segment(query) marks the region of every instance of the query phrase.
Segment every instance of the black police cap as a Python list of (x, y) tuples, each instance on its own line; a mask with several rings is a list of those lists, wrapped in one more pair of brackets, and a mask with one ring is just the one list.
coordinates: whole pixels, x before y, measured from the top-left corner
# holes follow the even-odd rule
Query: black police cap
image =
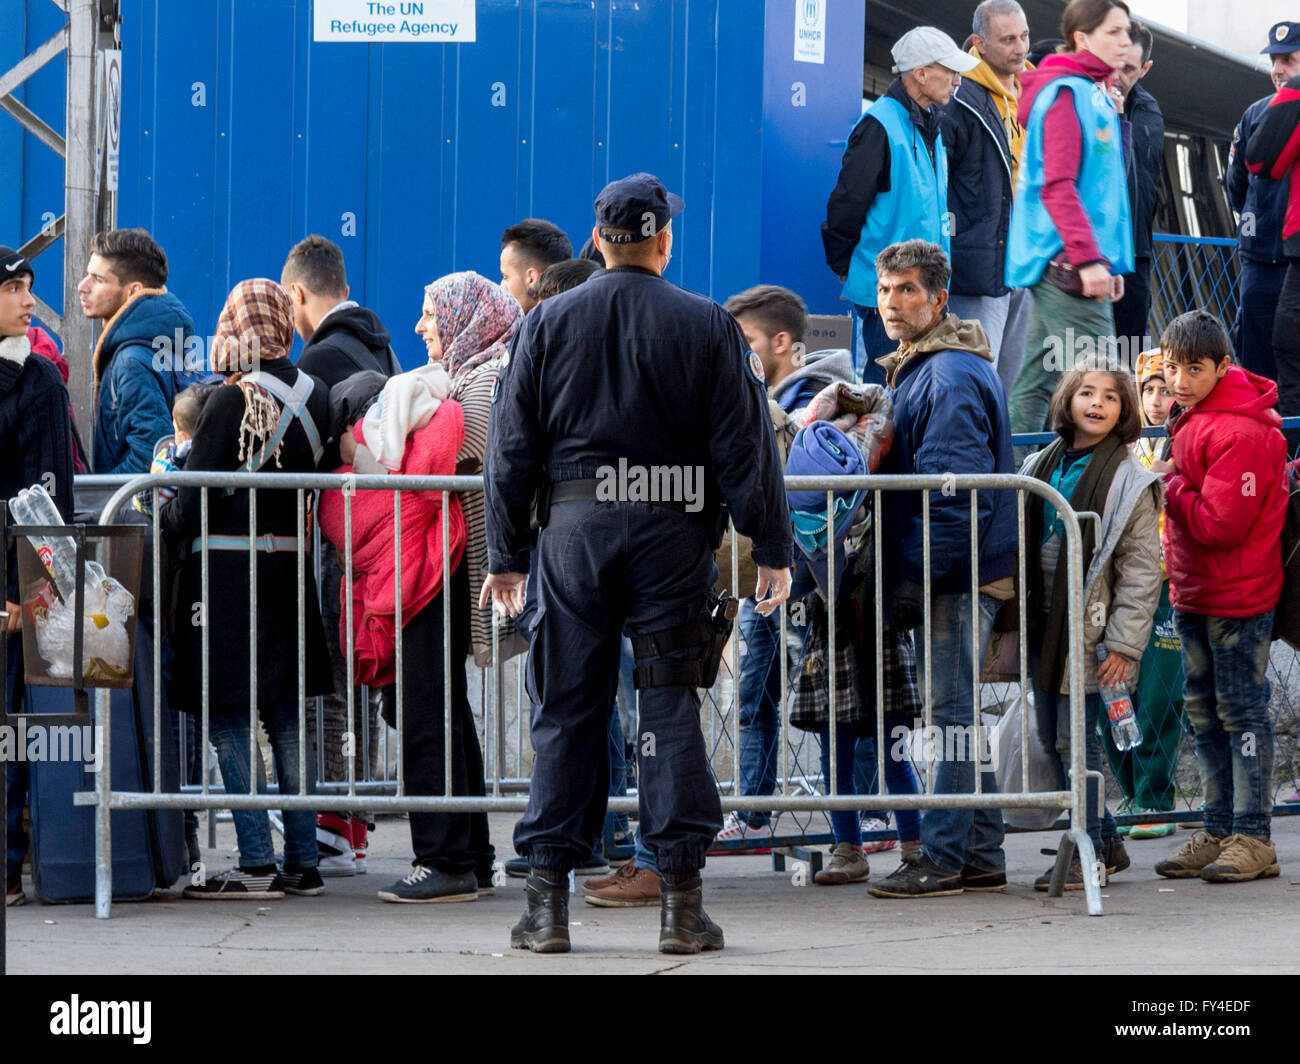
[[(610, 183), (600, 193), (594, 203), (597, 225), (601, 232), (602, 241), (615, 244), (637, 242), (656, 235), (669, 221), (684, 209), (684, 204), (680, 197), (668, 192), (663, 185), (653, 174), (641, 172)], [(626, 231), (607, 234), (605, 230), (619, 230)]]
[(1268, 45), (1261, 50), (1261, 54), (1285, 54), (1300, 51), (1300, 23), (1285, 21), (1276, 24), (1270, 28)]

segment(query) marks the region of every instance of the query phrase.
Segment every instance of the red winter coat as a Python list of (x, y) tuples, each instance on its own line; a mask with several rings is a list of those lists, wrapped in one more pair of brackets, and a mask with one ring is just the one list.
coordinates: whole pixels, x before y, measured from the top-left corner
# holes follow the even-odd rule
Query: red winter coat
[(1171, 425), (1172, 455), (1178, 471), (1167, 475), (1163, 538), (1172, 607), (1184, 612), (1222, 617), (1252, 617), (1274, 609), (1282, 589), (1281, 535), (1287, 504), (1285, 478), (1286, 444), (1280, 429), (1276, 384), (1234, 365), (1205, 399), (1177, 417)]
[[(354, 661), (356, 683), (376, 686), (395, 682), (396, 612), (394, 550), (395, 527), (392, 492), (357, 491), (352, 502)], [(402, 617), (406, 624), (437, 595), (443, 586), (442, 549), (442, 492), (408, 492), (402, 494)], [(464, 435), (464, 413), (457, 401), (444, 400), (429, 423), (409, 436), (399, 475), (452, 475)], [(321, 530), (339, 550), (341, 564), (345, 547), (345, 517), (342, 491), (322, 492), (319, 516)], [(466, 526), (457, 494), (450, 494), (449, 558), (452, 570), (460, 563), (466, 542)], [(347, 646), (346, 606), (340, 611), (340, 646)], [(358, 443), (365, 443), (360, 421), (353, 429)], [(339, 588), (340, 602), (346, 604), (346, 574)], [(352, 473), (352, 465), (344, 465), (334, 472)]]

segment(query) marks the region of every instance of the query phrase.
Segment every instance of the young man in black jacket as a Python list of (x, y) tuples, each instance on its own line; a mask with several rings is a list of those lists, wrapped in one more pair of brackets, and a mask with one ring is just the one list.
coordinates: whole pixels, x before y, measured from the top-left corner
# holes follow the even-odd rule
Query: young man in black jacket
[[(295, 329), (305, 345), (296, 366), (332, 388), (358, 372), (373, 370), (388, 376), (401, 370), (390, 345), (391, 336), (377, 316), (350, 299), (343, 256), (338, 244), (313, 233), (291, 249), (282, 271), (281, 285), (289, 295), (293, 308)], [(339, 642), (341, 560), (332, 544), (325, 543), (322, 558), (322, 614), (334, 677), (334, 692), (324, 699), (324, 735), (319, 741), (325, 755), (325, 779), (334, 781), (347, 779), (344, 745), (347, 731), (347, 667)], [(367, 817), (363, 812), (347, 816), (331, 813), (317, 816), (321, 875), (346, 876), (366, 872)], [(370, 736), (378, 735), (378, 709), (367, 706), (358, 686), (355, 700), (356, 730), (361, 727), (360, 714), (370, 712)], [(320, 464), (322, 471), (331, 472), (341, 464), (337, 441), (328, 442)], [(366, 767), (361, 743), (354, 743), (357, 779), (364, 778)]]
[(1125, 97), (1122, 120), (1130, 127), (1131, 144), (1128, 165), (1128, 187), (1134, 233), (1135, 271), (1124, 276), (1124, 296), (1114, 307), (1116, 333), (1134, 365), (1139, 353), (1153, 346), (1147, 337), (1150, 306), (1150, 277), (1154, 260), (1153, 226), (1164, 170), (1164, 119), (1157, 101), (1139, 83), (1152, 66), (1153, 35), (1149, 29), (1134, 19), (1130, 24), (1130, 45), (1124, 66), (1117, 71), (1116, 80)]
[[(0, 506), (24, 488), (39, 484), (48, 491), (65, 520), (73, 518), (73, 432), (67, 392), (54, 363), (32, 352), (28, 336), (35, 299), (31, 292), (35, 273), (26, 257), (8, 247), (0, 247), (0, 451), (5, 457), (0, 467)], [(27, 790), (26, 761), (17, 760), (10, 763), (6, 780), (6, 846), (8, 853), (5, 905), (20, 905), (25, 902), (20, 870), (27, 851), (27, 837), (20, 823)], [(6, 612), (6, 711), (13, 715), (22, 712), (25, 690), (16, 551), (11, 543), (7, 563)]]

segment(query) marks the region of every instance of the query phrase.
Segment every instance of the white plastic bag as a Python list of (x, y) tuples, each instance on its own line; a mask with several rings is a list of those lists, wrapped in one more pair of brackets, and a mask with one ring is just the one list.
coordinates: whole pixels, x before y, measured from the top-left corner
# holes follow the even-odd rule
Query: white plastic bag
[[(107, 576), (96, 562), (86, 564), (86, 578), (83, 588), (83, 666), (86, 680), (123, 680), (130, 676), (131, 660), (130, 639), (126, 624), (134, 610), (134, 597), (116, 580)], [(72, 601), (52, 602), (48, 609), (35, 612), (35, 628), (38, 652), (47, 663), (50, 677), (72, 677), (74, 648), (75, 616)]]
[[(993, 729), (990, 744), (994, 758), (994, 769), (999, 793), (1021, 793), (1024, 788), (1022, 777), (1022, 732), (1028, 728), (1027, 754), (1029, 761), (1028, 792), (1056, 791), (1063, 786), (1041, 743), (1031, 695), (1025, 691), (1014, 698)], [(1031, 830), (1049, 829), (1063, 812), (1063, 808), (1041, 808), (1004, 808), (1003, 815), (1007, 826)]]

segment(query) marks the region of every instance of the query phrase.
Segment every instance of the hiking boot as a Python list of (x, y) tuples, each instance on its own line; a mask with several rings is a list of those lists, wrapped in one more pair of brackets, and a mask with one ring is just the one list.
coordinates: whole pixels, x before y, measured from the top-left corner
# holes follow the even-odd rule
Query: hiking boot
[(567, 884), (555, 885), (534, 874), (530, 874), (525, 883), (526, 909), (524, 914), (511, 930), (511, 948), (528, 949), (538, 953), (561, 953), (570, 951), (570, 943)]
[(980, 892), (985, 893), (1004, 892), (1008, 886), (1005, 871), (1001, 870), (983, 870), (967, 864), (963, 869), (961, 875), (961, 884), (965, 892)]
[(1117, 835), (1109, 837), (1103, 839), (1102, 853), (1098, 856), (1104, 861), (1108, 877), (1123, 871), (1129, 867), (1131, 862), (1121, 838)]
[(861, 847), (846, 843), (839, 843), (832, 849), (829, 863), (814, 875), (814, 882), (821, 885), (842, 885), (853, 882), (865, 881), (869, 875), (869, 865)]
[(184, 897), (201, 900), (248, 900), (281, 899), (285, 896), (284, 884), (275, 865), (262, 868), (244, 869), (239, 867), (204, 880), (204, 882), (187, 886), (182, 892)]
[(1196, 831), (1174, 857), (1158, 862), (1153, 869), (1157, 874), (1169, 878), (1198, 878), (1202, 869), (1216, 861), (1227, 838), (1214, 836), (1204, 831)]
[(1200, 878), (1207, 882), (1238, 882), (1278, 876), (1280, 871), (1273, 842), (1234, 833), (1223, 840), (1220, 851), (1215, 860), (1201, 869)]
[(295, 870), (286, 867), (280, 871), (280, 878), (286, 893), (303, 896), (316, 896), (324, 893), (325, 888), (319, 871), (315, 868)]
[(385, 902), (410, 903), (438, 903), (476, 901), (478, 896), (478, 883), (474, 872), (450, 873), (427, 866), (416, 865), (411, 873), (388, 888), (378, 892), (378, 897)]
[(590, 879), (581, 886), (586, 903), (600, 907), (648, 907), (659, 903), (661, 895), (661, 877), (652, 871), (636, 867), (634, 862), (628, 862), (612, 875), (598, 879)]
[(960, 873), (947, 872), (938, 868), (928, 856), (923, 853), (915, 864), (903, 863), (895, 872), (879, 883), (868, 887), (868, 893), (875, 897), (907, 899), (912, 898), (949, 896), (961, 894), (963, 889)]
[(694, 954), (702, 951), (721, 950), (724, 946), (724, 936), (721, 928), (708, 917), (702, 906), (702, 881), (697, 875), (677, 890), (664, 883), (661, 892), (661, 927), (658, 950), (666, 954)]

